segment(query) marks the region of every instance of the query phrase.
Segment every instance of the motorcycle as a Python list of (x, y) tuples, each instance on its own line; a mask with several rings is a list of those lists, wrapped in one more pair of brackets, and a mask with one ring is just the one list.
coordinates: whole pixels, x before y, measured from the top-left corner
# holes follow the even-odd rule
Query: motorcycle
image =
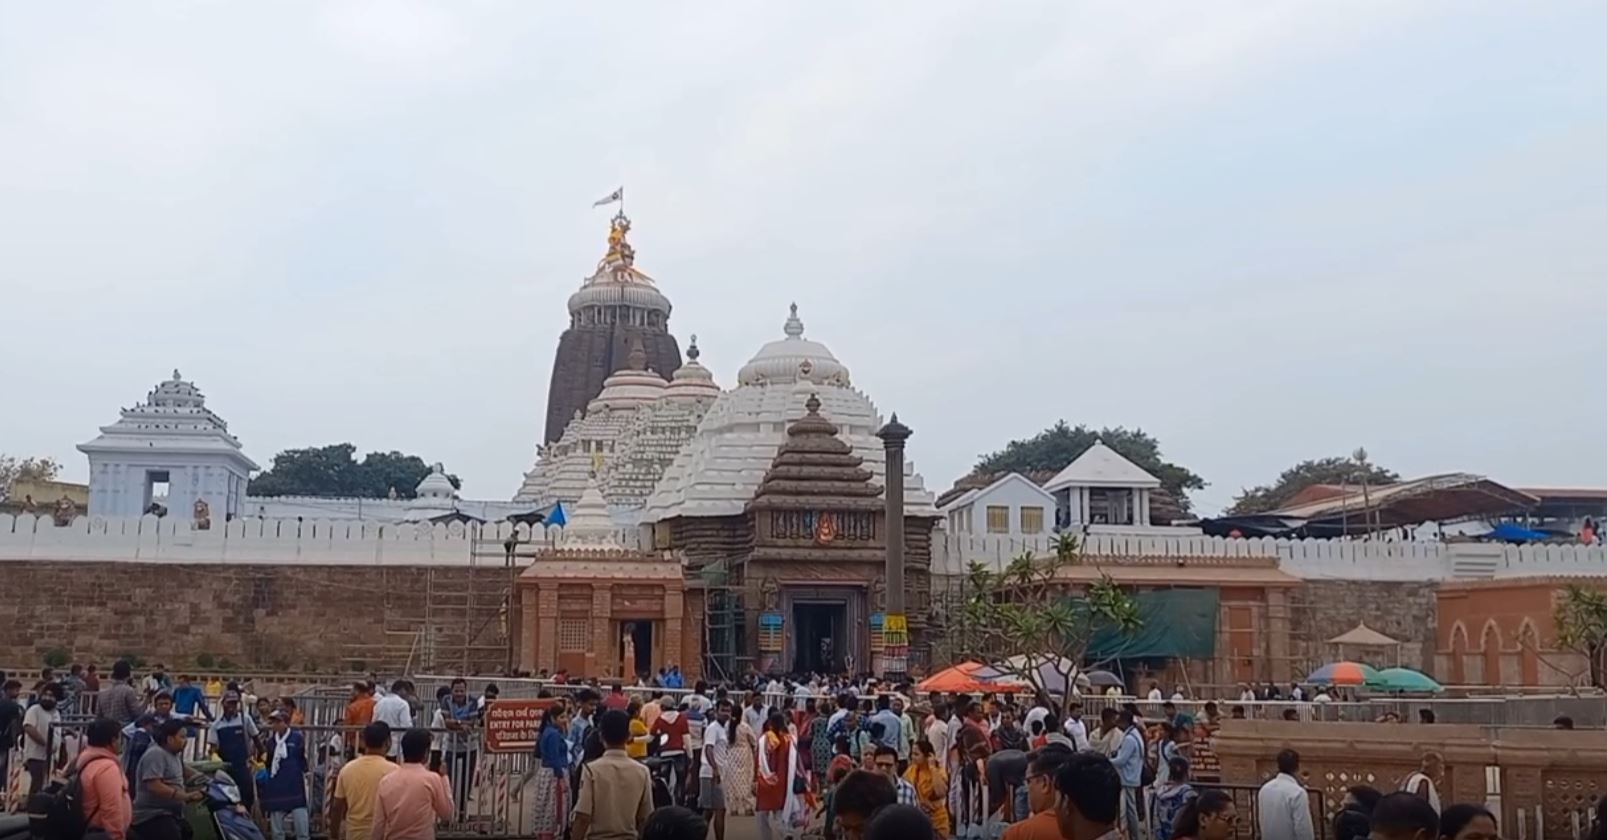
[(265, 840), (264, 835), (243, 806), (238, 785), (227, 772), (218, 769), (206, 784), (204, 803), (212, 815), (220, 840)]

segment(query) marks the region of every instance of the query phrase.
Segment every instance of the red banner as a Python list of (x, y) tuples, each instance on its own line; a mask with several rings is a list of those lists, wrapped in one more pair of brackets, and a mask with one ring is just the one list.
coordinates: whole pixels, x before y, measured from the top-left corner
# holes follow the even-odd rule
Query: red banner
[(556, 698), (535, 699), (517, 699), (497, 700), (490, 704), (485, 713), (485, 746), (489, 753), (528, 752), (534, 750), (538, 731), (546, 709), (558, 702)]

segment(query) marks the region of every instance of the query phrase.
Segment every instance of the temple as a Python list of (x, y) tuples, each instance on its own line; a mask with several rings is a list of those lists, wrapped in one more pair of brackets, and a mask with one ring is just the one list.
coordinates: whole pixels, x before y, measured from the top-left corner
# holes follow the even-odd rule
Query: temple
[(639, 344), (643, 357), (641, 370), (652, 372), (661, 382), (681, 367), (681, 354), (675, 339), (668, 331), (671, 303), (656, 287), (652, 278), (635, 266), (635, 251), (628, 241), (631, 222), (621, 213), (613, 218), (608, 239), (608, 249), (595, 271), (568, 300), (570, 324), (561, 336), (552, 369), (543, 443), (559, 441), (567, 425), (601, 393), (610, 375), (627, 367), (628, 358)]

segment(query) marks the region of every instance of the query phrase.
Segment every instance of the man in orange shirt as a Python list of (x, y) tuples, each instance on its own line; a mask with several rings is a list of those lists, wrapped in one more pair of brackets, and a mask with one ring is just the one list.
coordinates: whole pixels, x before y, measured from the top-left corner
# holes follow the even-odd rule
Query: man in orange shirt
[(1067, 763), (1073, 753), (1058, 743), (1035, 751), (1031, 755), (1025, 780), (1028, 790), (1028, 801), (1032, 816), (1008, 827), (1003, 834), (1003, 840), (1063, 840), (1055, 808), (1058, 797), (1056, 777), (1061, 767)]
[(360, 729), (373, 722), (373, 714), (376, 700), (373, 687), (365, 682), (359, 681), (353, 684), (353, 697), (346, 707), (344, 722), (346, 726)]
[(402, 765), (380, 781), (372, 831), (374, 837), (383, 840), (435, 840), (437, 821), (450, 820), (455, 812), (444, 770), (432, 771), (426, 766), (432, 740), (428, 730), (412, 729), (403, 736), (401, 742)]
[(125, 775), (122, 771), (117, 750), (122, 731), (121, 725), (111, 719), (99, 718), (91, 723), (86, 733), (88, 745), (78, 756), (76, 766), (83, 792), (82, 804), (87, 829), (104, 833), (111, 840), (125, 840), (132, 818), (132, 806)]

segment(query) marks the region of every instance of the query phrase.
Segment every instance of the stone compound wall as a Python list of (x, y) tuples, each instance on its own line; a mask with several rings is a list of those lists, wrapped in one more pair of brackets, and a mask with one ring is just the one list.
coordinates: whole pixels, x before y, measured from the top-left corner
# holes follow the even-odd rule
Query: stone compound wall
[(471, 670), (491, 672), (505, 664), (507, 647), (501, 608), (508, 586), (508, 570), (478, 568), (178, 565), (125, 562), (31, 562), (0, 565), (5, 585), (0, 592), (0, 662), (21, 666), (40, 663), (49, 651), (63, 651), (75, 662), (98, 662), (105, 670), (115, 658), (130, 655), (177, 670), (196, 668), (196, 658), (204, 654), (248, 668), (300, 673), (306, 669), (396, 672), (411, 660), (414, 669), (461, 670), (466, 656)]
[(1395, 663), (1396, 650), (1347, 648), (1341, 651), (1325, 642), (1354, 628), (1360, 623), (1400, 641), (1400, 664), (1434, 674), (1436, 643), (1436, 584), (1431, 582), (1341, 580), (1308, 580), (1290, 595), (1291, 654), (1300, 673), (1302, 661), (1314, 667), (1341, 658), (1364, 658), (1371, 662)]

